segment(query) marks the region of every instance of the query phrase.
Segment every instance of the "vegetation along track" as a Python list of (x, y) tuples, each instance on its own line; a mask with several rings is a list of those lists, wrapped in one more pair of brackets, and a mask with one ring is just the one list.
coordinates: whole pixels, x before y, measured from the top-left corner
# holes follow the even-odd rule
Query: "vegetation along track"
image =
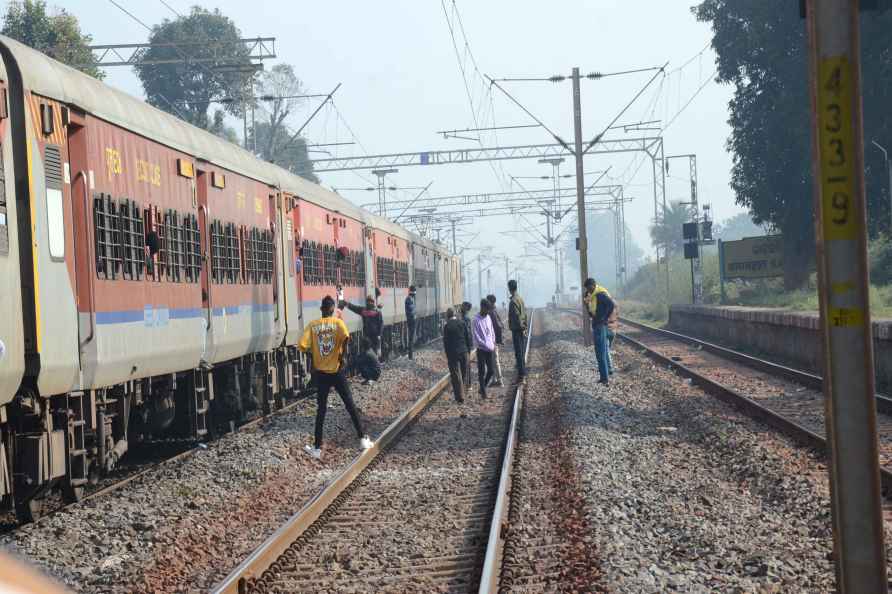
[[(667, 365), (709, 393), (741, 409), (747, 414), (762, 420), (808, 446), (826, 451), (824, 416), (824, 404), (820, 377), (731, 350), (678, 333), (656, 328), (622, 318), (619, 337), (657, 362)], [(892, 494), (892, 400), (885, 396), (877, 395), (879, 446), (883, 490), (888, 498)]]
[(214, 592), (367, 592), (496, 591), (501, 559), (502, 536), (509, 506), (507, 497), (513, 447), (523, 386), (489, 389), (489, 398), (481, 400), (473, 388), (462, 406), (453, 401), (447, 375), (381, 434), (373, 448), (362, 453), (314, 498), (256, 550), (216, 587)]

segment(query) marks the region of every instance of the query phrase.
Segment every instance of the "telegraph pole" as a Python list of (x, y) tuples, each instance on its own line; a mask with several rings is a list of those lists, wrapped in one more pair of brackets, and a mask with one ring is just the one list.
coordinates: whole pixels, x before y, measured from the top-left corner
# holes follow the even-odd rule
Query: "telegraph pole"
[(808, 0), (806, 5), (811, 91), (817, 254), (823, 350), (825, 418), (830, 454), (830, 488), (833, 519), (837, 589), (843, 593), (887, 593), (884, 523), (881, 502), (876, 417), (874, 361), (868, 291), (867, 242), (859, 26), (859, 2), (855, 0)]
[(457, 254), (456, 231), (456, 219), (451, 219), (452, 242), (452, 250), (453, 254)]
[[(586, 218), (584, 198), (585, 195), (582, 138), (580, 75), (578, 67), (573, 67), (572, 72), (574, 125), (576, 172), (578, 231), (578, 244), (580, 268), (580, 291), (588, 276), (587, 249)], [(592, 340), (591, 333), (587, 331), (586, 323), (583, 324), (584, 345), (589, 346)], [(583, 303), (583, 319), (587, 319), (585, 307)]]

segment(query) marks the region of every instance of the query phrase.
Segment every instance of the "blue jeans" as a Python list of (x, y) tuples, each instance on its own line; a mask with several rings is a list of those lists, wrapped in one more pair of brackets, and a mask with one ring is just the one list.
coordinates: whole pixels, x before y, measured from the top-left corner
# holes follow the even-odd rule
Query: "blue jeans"
[(612, 362), (612, 346), (615, 336), (615, 332), (608, 327), (606, 332), (607, 340), (607, 362), (608, 370), (609, 374), (613, 375), (614, 368)]
[(607, 334), (607, 328), (606, 324), (592, 324), (593, 337), (600, 381), (608, 381), (610, 367)]

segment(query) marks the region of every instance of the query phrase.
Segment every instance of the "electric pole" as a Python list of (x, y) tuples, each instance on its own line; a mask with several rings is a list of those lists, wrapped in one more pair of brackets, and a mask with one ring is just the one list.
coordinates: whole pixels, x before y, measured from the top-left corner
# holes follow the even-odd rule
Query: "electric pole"
[[(585, 195), (582, 138), (580, 75), (578, 67), (573, 67), (572, 72), (575, 151), (576, 169), (577, 205), (578, 227), (578, 244), (580, 268), (580, 291), (588, 276), (587, 249), (586, 216), (584, 199)], [(592, 340), (591, 333), (586, 330), (586, 324), (583, 324), (584, 345), (589, 346)], [(586, 313), (583, 304), (583, 319), (587, 319)]]
[(370, 172), (378, 177), (378, 192), (379, 196), (378, 207), (378, 215), (382, 217), (386, 217), (386, 195), (385, 176), (389, 174), (398, 172), (398, 169), (375, 169)]
[(887, 570), (877, 433), (874, 360), (868, 278), (867, 239), (859, 27), (859, 1), (850, 0), (810, 0), (804, 3), (807, 21), (812, 135), (817, 266), (822, 339), (826, 430), (830, 460), (830, 494), (834, 534), (837, 591), (844, 593), (887, 593)]

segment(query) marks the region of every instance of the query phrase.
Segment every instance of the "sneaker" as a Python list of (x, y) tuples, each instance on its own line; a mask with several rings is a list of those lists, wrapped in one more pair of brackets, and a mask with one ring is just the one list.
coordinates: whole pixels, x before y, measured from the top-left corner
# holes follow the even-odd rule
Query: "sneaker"
[(313, 458), (319, 460), (321, 459), (321, 450), (309, 445), (305, 445), (303, 451)]
[(365, 386), (367, 386), (371, 384), (371, 380), (365, 379), (367, 380), (363, 380), (361, 384)]
[(494, 381), (489, 385), (492, 387), (501, 387), (504, 385), (502, 380), (496, 380), (498, 381)]
[(479, 394), (481, 399), (487, 399), (487, 395), (486, 391), (480, 391), (480, 393)]
[(362, 448), (362, 449), (367, 450), (373, 447), (374, 446), (374, 442), (367, 436), (363, 436), (360, 440), (360, 444)]
[(606, 379), (602, 379), (598, 381), (598, 384), (601, 384), (605, 386), (609, 386), (609, 381)]

